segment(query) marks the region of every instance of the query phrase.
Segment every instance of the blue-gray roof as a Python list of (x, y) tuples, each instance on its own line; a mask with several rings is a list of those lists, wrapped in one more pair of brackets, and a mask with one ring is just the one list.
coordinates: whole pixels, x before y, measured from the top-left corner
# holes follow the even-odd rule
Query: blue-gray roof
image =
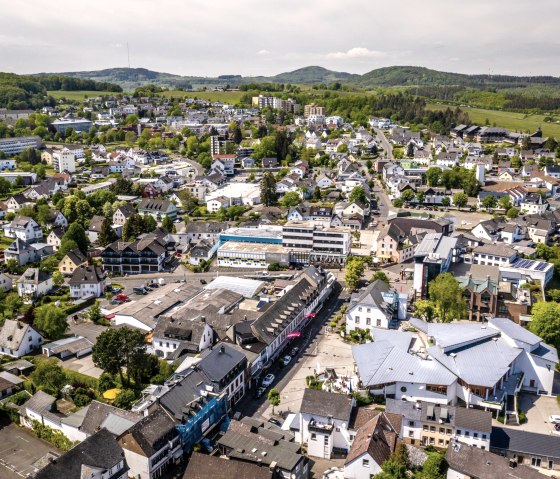
[(537, 344), (541, 342), (541, 338), (531, 332), (530, 331), (507, 318), (492, 318), (488, 320), (490, 326), (500, 331), (509, 338), (531, 345)]
[(503, 451), (508, 451), (526, 454), (532, 454), (536, 456), (546, 456), (550, 458), (560, 458), (560, 437), (547, 434), (542, 434), (524, 431), (511, 428), (497, 427), (493, 427), (490, 439), (490, 450), (497, 449)]

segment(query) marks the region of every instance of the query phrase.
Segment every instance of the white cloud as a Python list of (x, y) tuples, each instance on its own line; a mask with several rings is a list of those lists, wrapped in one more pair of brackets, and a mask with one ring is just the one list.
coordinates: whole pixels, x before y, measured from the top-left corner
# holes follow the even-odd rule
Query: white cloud
[(269, 55), (271, 52), (270, 51), (265, 49), (262, 49), (257, 52), (257, 55), (262, 55), (260, 56)]
[(340, 59), (348, 59), (371, 58), (382, 57), (386, 55), (385, 53), (380, 51), (374, 50), (370, 50), (364, 47), (354, 47), (345, 52), (332, 52), (327, 54), (327, 58)]

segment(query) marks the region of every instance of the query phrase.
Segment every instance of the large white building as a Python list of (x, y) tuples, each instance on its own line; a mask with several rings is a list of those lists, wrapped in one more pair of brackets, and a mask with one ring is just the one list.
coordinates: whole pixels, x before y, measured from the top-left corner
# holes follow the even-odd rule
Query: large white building
[(74, 173), (76, 170), (76, 158), (74, 152), (69, 150), (68, 148), (63, 148), (63, 149), (52, 152), (53, 163), (54, 169), (60, 173), (65, 172)]
[(42, 139), (38, 136), (29, 136), (25, 137), (4, 138), (0, 139), (0, 151), (4, 152), (8, 156), (14, 155), (20, 153), (28, 148), (36, 149), (42, 147)]

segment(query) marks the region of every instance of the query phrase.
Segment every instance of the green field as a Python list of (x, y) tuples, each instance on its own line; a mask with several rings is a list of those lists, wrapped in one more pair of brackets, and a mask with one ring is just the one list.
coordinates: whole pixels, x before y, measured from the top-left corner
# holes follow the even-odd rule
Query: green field
[[(527, 132), (533, 133), (540, 125), (545, 136), (550, 136), (560, 138), (560, 124), (554, 123), (545, 123), (543, 118), (547, 115), (533, 114), (528, 114), (506, 111), (490, 110), (466, 107), (461, 107), (469, 116), (471, 121), (476, 124), (485, 125), (487, 118), (491, 126), (496, 123), (496, 126), (508, 129), (512, 131)], [(434, 110), (442, 110), (455, 107), (450, 105), (430, 103), (427, 108)]]
[(183, 91), (171, 90), (160, 93), (162, 94), (159, 95), (170, 98), (194, 98), (212, 102), (222, 102), (234, 104), (239, 103), (241, 97), (248, 92), (242, 91)]
[(83, 101), (86, 97), (90, 98), (94, 98), (100, 96), (119, 95), (115, 92), (97, 91), (62, 91), (48, 91), (48, 94), (57, 99), (65, 98), (70, 100)]

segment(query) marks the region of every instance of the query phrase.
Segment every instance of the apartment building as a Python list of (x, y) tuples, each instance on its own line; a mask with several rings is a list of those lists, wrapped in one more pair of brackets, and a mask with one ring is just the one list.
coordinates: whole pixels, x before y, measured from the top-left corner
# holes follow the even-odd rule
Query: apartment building
[(318, 106), (314, 103), (310, 104), (308, 104), (304, 106), (304, 117), (308, 117), (316, 115), (316, 116), (320, 116), (324, 118), (326, 111), (325, 107), (319, 106)]
[(53, 166), (56, 171), (60, 173), (65, 172), (74, 173), (76, 170), (76, 158), (74, 153), (67, 148), (63, 148), (63, 149), (55, 151), (52, 154)]
[(299, 110), (299, 106), (294, 100), (290, 99), (285, 100), (277, 97), (258, 95), (260, 96), (252, 97), (252, 106), (256, 107), (260, 109), (267, 107), (280, 110), (287, 112), (295, 113)]

